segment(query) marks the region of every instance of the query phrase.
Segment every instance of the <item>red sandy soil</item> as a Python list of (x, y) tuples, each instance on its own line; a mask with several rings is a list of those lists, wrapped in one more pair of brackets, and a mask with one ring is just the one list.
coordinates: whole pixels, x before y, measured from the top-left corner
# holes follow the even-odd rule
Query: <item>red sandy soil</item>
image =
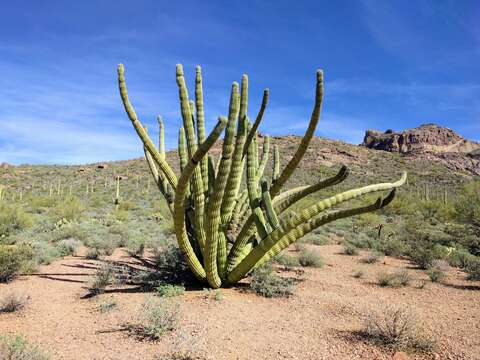
[[(152, 359), (175, 350), (176, 339), (182, 333), (197, 339), (198, 351), (206, 350), (212, 359), (392, 359), (395, 351), (372, 343), (355, 334), (362, 329), (362, 316), (383, 304), (408, 304), (414, 307), (423, 326), (438, 341), (435, 350), (429, 354), (410, 354), (411, 359), (480, 359), (480, 282), (465, 281), (465, 274), (455, 269), (450, 270), (443, 284), (431, 283), (423, 272), (412, 267), (408, 261), (387, 257), (377, 264), (368, 265), (361, 262), (362, 256), (342, 256), (340, 245), (311, 246), (324, 257), (326, 264), (322, 269), (305, 269), (304, 280), (298, 284), (294, 296), (286, 299), (269, 299), (256, 296), (244, 287), (222, 289), (222, 300), (207, 299), (203, 290), (188, 291), (180, 297), (182, 318), (179, 330), (166, 335), (156, 342), (143, 340), (125, 330), (125, 324), (134, 324), (139, 308), (148, 294), (130, 291), (128, 287), (112, 287), (104, 294), (88, 299), (82, 298), (93, 273), (100, 263), (80, 256), (68, 257), (41, 268), (37, 274), (22, 277), (9, 284), (0, 284), (0, 295), (12, 290), (29, 296), (27, 308), (18, 313), (0, 314), (0, 334), (21, 334), (50, 354), (53, 359)], [(379, 271), (391, 271), (399, 268), (408, 268), (414, 280), (405, 288), (384, 288), (377, 286), (376, 279)], [(127, 262), (141, 268), (140, 262), (127, 256), (125, 251), (117, 249), (113, 256), (106, 259)], [(98, 309), (100, 303), (114, 297), (119, 306), (107, 313), (100, 313)], [(360, 268), (365, 271), (365, 276), (359, 279), (352, 277), (353, 272)]]

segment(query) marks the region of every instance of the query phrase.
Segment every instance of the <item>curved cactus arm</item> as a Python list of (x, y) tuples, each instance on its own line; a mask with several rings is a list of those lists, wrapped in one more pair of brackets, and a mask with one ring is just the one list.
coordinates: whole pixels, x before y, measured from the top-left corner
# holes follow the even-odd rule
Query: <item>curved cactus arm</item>
[(128, 95), (124, 73), (124, 68), (123, 64), (118, 64), (118, 81), (121, 98), (128, 116), (143, 144), (147, 149), (163, 174), (164, 174), (167, 180), (173, 189), (175, 189), (177, 185), (177, 178), (171, 167), (168, 164), (161, 156), (139, 120), (133, 107), (130, 102)]
[(316, 91), (315, 102), (309, 125), (294, 155), (287, 165), (283, 170), (276, 181), (272, 185), (270, 192), (271, 196), (274, 197), (278, 194), (283, 185), (286, 183), (297, 167), (304, 155), (314, 134), (317, 125), (319, 120), (323, 99), (323, 71), (318, 69), (316, 76)]
[(161, 158), (165, 160), (165, 151), (164, 132), (164, 124), (161, 116), (157, 116), (157, 121), (159, 125), (159, 143), (158, 147)]
[(262, 193), (262, 204), (264, 208), (267, 218), (272, 229), (275, 229), (280, 225), (279, 222), (277, 215), (273, 206), (269, 191), (268, 183), (266, 179), (262, 179), (261, 185)]
[(238, 116), (238, 121), (234, 152), (233, 152), (231, 164), (225, 191), (225, 195), (221, 205), (221, 220), (223, 227), (230, 221), (238, 192), (241, 184), (242, 176), (244, 169), (243, 154), (243, 150), (247, 133), (247, 121), (248, 99), (248, 77), (243, 74), (241, 82), (240, 105)]
[[(275, 211), (279, 214), (298, 201), (311, 194), (318, 191), (333, 185), (335, 185), (345, 180), (349, 174), (349, 170), (344, 164), (337, 174), (329, 178), (322, 180), (317, 183), (307, 187), (298, 191), (292, 191), (292, 193), (285, 197), (282, 197), (281, 201), (275, 202)], [(282, 194), (278, 195), (282, 196)]]
[[(263, 257), (262, 250), (266, 253), (269, 249), (273, 245), (289, 232), (293, 230), (297, 227), (317, 216), (323, 211), (333, 206), (359, 197), (366, 194), (380, 191), (391, 190), (400, 186), (406, 181), (406, 175), (405, 171), (399, 181), (392, 183), (381, 183), (367, 186), (347, 191), (318, 202), (305, 209), (291, 218), (285, 219), (281, 221), (279, 227), (274, 230), (264, 239), (252, 251), (237, 267), (242, 266), (242, 269), (234, 268), (230, 273), (236, 273), (246, 271), (245, 273), (251, 270), (244, 267), (252, 266)], [(244, 236), (241, 240), (245, 245), (247, 241)], [(237, 249), (234, 243), (232, 249)], [(235, 264), (235, 258), (230, 261)], [(230, 275), (228, 275), (229, 282), (231, 280)], [(237, 239), (239, 241), (240, 233)], [(233, 275), (234, 278), (239, 275)], [(245, 233), (248, 232), (248, 228)]]
[(247, 275), (252, 269), (259, 266), (270, 259), (275, 256), (287, 247), (309, 232), (327, 223), (343, 218), (348, 217), (375, 210), (387, 205), (393, 198), (395, 194), (394, 188), (386, 198), (377, 200), (374, 204), (363, 207), (345, 210), (340, 210), (325, 214), (309, 221), (303, 223), (287, 231), (282, 233), (280, 237), (269, 237), (263, 241), (257, 246), (229, 273), (227, 279), (228, 283), (233, 283), (237, 282)]
[(208, 191), (207, 196), (208, 194), (208, 200), (209, 200), (213, 191), (216, 176), (215, 165), (213, 156), (209, 155), (208, 156), (208, 182), (207, 180), (208, 187)]
[(224, 251), (226, 252), (226, 240), (223, 232), (220, 228), (221, 222), (221, 206), (224, 195), (230, 168), (234, 146), (235, 127), (240, 103), (237, 83), (233, 83), (230, 100), (228, 122), (223, 143), (222, 154), (218, 171), (215, 181), (214, 188), (210, 198), (206, 220), (207, 240), (206, 238), (204, 260), (208, 283), (214, 288), (221, 287), (221, 280), (219, 276), (219, 269), (217, 266), (217, 261), (218, 251), (221, 256)]
[[(205, 141), (205, 127), (204, 106), (202, 78), (201, 67), (197, 65), (196, 69), (195, 88), (195, 100), (196, 114), (197, 136), (199, 145)], [(205, 188), (208, 183), (208, 158), (204, 157), (201, 162), (201, 170), (203, 182)], [(207, 191), (207, 189), (204, 190)]]
[(243, 156), (246, 156), (248, 149), (248, 147), (253, 139), (255, 134), (256, 134), (260, 124), (263, 118), (264, 112), (266, 108), (268, 102), (269, 94), (269, 88), (265, 89), (263, 94), (261, 106), (256, 118), (256, 119), (251, 129), (249, 130), (248, 134), (243, 150)]
[(151, 155), (144, 146), (144, 153), (151, 173), (158, 188), (162, 194), (166, 201), (171, 213), (173, 214), (173, 195), (169, 189), (169, 185), (165, 177), (162, 178), (163, 174), (159, 174), (156, 164)]
[(255, 266), (257, 268), (277, 255), (284, 249), (305, 235), (319, 227), (328, 223), (336, 220), (361, 214), (374, 211), (382, 208), (386, 206), (394, 199), (395, 193), (395, 188), (384, 198), (380, 198), (374, 203), (366, 206), (350, 209), (334, 211), (323, 215), (301, 225), (288, 233), (267, 252)]
[(186, 229), (185, 208), (185, 196), (189, 181), (193, 173), (199, 162), (207, 153), (221, 134), (227, 122), (226, 118), (221, 117), (216, 125), (204, 143), (200, 146), (184, 168), (178, 183), (175, 194), (174, 211), (174, 226), (177, 239), (180, 249), (184, 255), (187, 262), (193, 273), (198, 279), (203, 280), (206, 278), (206, 273), (202, 265), (199, 261), (193, 249), (188, 237)]

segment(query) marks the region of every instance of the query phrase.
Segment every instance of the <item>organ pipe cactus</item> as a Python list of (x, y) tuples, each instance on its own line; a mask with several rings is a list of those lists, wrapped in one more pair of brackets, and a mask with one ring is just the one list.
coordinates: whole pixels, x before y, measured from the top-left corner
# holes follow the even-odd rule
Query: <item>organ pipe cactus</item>
[[(254, 269), (277, 255), (285, 248), (316, 228), (336, 220), (379, 209), (391, 202), (395, 195), (395, 189), (406, 181), (406, 173), (398, 181), (370, 185), (342, 192), (324, 199), (294, 213), (287, 211), (297, 202), (314, 193), (344, 181), (350, 171), (343, 165), (336, 175), (309, 186), (302, 186), (280, 192), (300, 163), (314, 134), (320, 115), (323, 98), (323, 71), (317, 71), (314, 106), (308, 127), (297, 149), (285, 167), (281, 171), (279, 149), (275, 144), (273, 152), (273, 174), (270, 180), (263, 175), (269, 156), (269, 137), (264, 137), (262, 154), (259, 160), (257, 132), (268, 102), (269, 90), (264, 91), (261, 107), (253, 124), (248, 115), (248, 77), (243, 75), (240, 86), (235, 81), (232, 85), (227, 117), (220, 117), (210, 134), (206, 136), (201, 69), (197, 66), (195, 81), (195, 101), (190, 100), (181, 64), (176, 66), (176, 81), (178, 86), (180, 107), (183, 124), (179, 132), (178, 149), (181, 173), (179, 179), (166, 160), (165, 153), (163, 120), (158, 118), (160, 131), (158, 148), (153, 142), (139, 119), (129, 100), (124, 75), (124, 68), (121, 63), (118, 67), (118, 77), (120, 93), (126, 112), (143, 144), (146, 159), (154, 180), (165, 199), (172, 213), (176, 237), (181, 251), (191, 270), (197, 278), (215, 288), (238, 282)], [(388, 195), (369, 205), (331, 210), (335, 206), (371, 193), (389, 191)], [(209, 151), (224, 132), (221, 155), (216, 166)], [(247, 181), (241, 182), (244, 175)]]

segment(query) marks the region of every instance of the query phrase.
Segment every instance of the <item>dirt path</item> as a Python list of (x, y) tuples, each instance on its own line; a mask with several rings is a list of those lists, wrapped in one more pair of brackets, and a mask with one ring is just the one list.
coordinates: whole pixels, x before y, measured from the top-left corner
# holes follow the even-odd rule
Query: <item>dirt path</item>
[[(38, 274), (21, 278), (8, 285), (0, 284), (0, 295), (12, 289), (30, 296), (27, 308), (20, 313), (0, 314), (0, 333), (22, 334), (51, 354), (53, 359), (149, 359), (173, 350), (175, 338), (183, 334), (199, 339), (199, 347), (206, 349), (213, 359), (392, 359), (393, 352), (373, 345), (355, 336), (355, 331), (361, 329), (361, 315), (383, 303), (409, 304), (415, 307), (424, 326), (437, 338), (438, 345), (435, 353), (428, 356), (411, 356), (417, 359), (480, 359), (480, 282), (466, 282), (462, 273), (456, 270), (450, 270), (445, 284), (428, 283), (420, 289), (421, 281), (428, 278), (420, 271), (411, 268), (413, 282), (405, 288), (381, 288), (375, 282), (378, 271), (410, 266), (408, 262), (386, 257), (381, 263), (370, 265), (360, 263), (361, 256), (340, 255), (341, 247), (332, 245), (312, 248), (321, 253), (326, 263), (323, 269), (306, 269), (305, 280), (298, 285), (295, 296), (287, 299), (268, 299), (259, 297), (239, 288), (222, 290), (223, 300), (206, 299), (204, 290), (188, 291), (181, 297), (182, 321), (179, 332), (165, 335), (159, 342), (143, 341), (124, 330), (124, 324), (135, 322), (135, 314), (147, 295), (128, 288), (119, 288), (90, 299), (82, 299), (92, 274), (99, 265), (98, 261), (87, 260), (82, 257), (68, 257), (40, 269)], [(111, 297), (118, 303), (117, 308), (107, 313), (100, 313), (97, 306)], [(138, 261), (129, 257), (119, 248), (111, 258), (139, 266)], [(366, 272), (360, 280), (352, 276), (353, 271), (360, 268)]]

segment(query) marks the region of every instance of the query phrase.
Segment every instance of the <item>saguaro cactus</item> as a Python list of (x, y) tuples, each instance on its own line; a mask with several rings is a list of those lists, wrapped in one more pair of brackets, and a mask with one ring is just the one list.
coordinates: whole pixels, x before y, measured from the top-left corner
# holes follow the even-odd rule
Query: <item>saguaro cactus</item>
[[(178, 149), (181, 173), (179, 179), (165, 159), (165, 154), (163, 121), (159, 118), (160, 132), (158, 149), (135, 113), (128, 96), (124, 74), (124, 68), (121, 63), (118, 67), (118, 77), (120, 93), (127, 114), (143, 144), (146, 158), (155, 182), (166, 200), (173, 216), (175, 232), (179, 246), (190, 268), (197, 278), (215, 288), (240, 281), (253, 269), (264, 263), (309, 232), (320, 226), (339, 219), (379, 209), (391, 202), (395, 194), (395, 189), (406, 181), (406, 173), (396, 182), (375, 184), (339, 193), (293, 213), (286, 211), (300, 200), (324, 188), (338, 184), (346, 178), (349, 172), (344, 165), (336, 175), (309, 186), (302, 186), (280, 192), (301, 161), (314, 134), (320, 115), (323, 98), (323, 71), (317, 71), (314, 107), (308, 127), (295, 153), (284, 168), (280, 171), (280, 156), (278, 146), (274, 147), (273, 179), (267, 180), (263, 174), (269, 155), (269, 137), (264, 138), (262, 155), (259, 160), (257, 132), (268, 101), (269, 91), (265, 90), (260, 110), (253, 124), (248, 117), (248, 77), (243, 75), (240, 86), (234, 81), (231, 90), (228, 117), (220, 117), (210, 134), (206, 137), (205, 128), (201, 67), (196, 67), (195, 92), (195, 101), (190, 100), (181, 64), (176, 66), (176, 79), (179, 91), (180, 108), (183, 121), (179, 134)], [(367, 194), (381, 191), (389, 191), (388, 195), (369, 205), (346, 209), (330, 210), (334, 206)], [(224, 131), (221, 157), (216, 167), (208, 152)], [(242, 188), (242, 175), (246, 173), (246, 187)]]

